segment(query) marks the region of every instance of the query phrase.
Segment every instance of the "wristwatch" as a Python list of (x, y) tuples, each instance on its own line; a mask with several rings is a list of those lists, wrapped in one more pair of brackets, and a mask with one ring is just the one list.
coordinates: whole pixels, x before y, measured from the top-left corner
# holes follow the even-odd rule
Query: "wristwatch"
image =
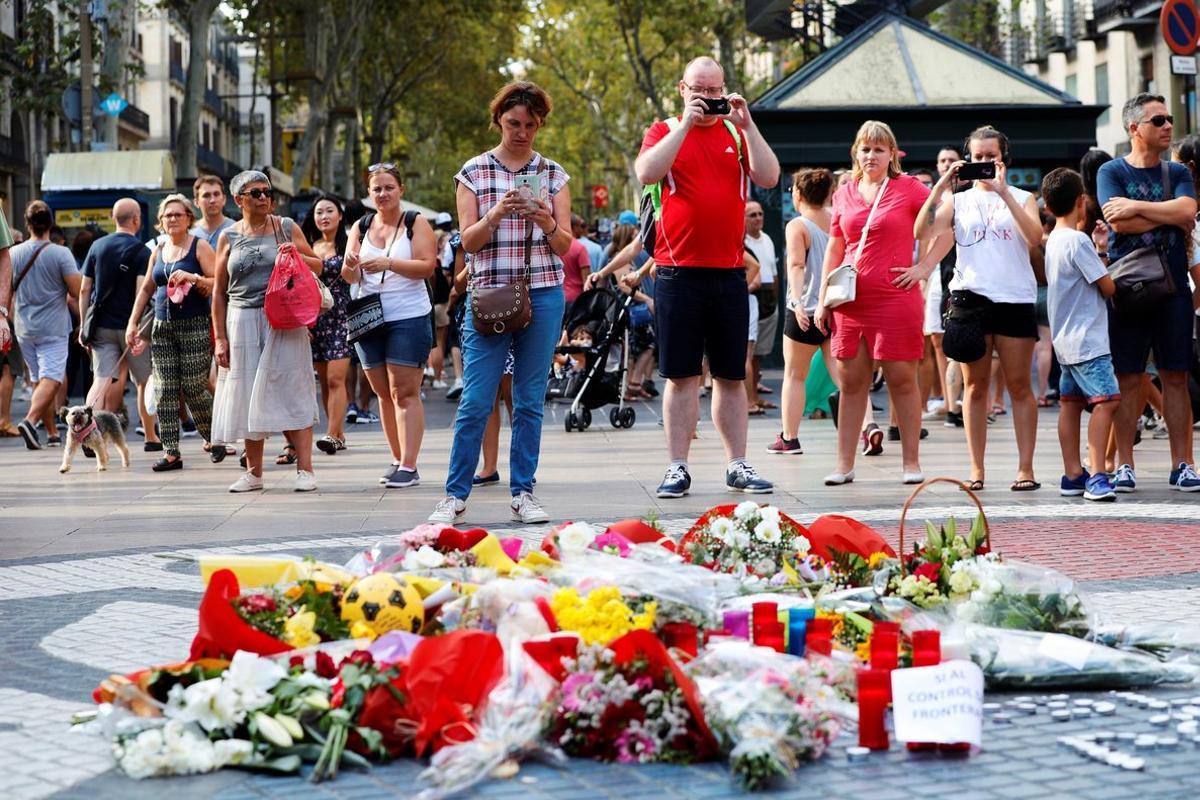
[(785, 306), (788, 311), (796, 311), (802, 307), (801, 301), (791, 297), (788, 297)]

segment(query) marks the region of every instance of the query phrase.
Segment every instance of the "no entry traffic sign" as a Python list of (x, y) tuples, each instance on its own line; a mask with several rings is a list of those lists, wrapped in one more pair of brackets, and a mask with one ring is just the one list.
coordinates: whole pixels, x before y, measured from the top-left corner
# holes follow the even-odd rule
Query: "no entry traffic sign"
[(1160, 27), (1165, 41), (1170, 49), (1178, 55), (1190, 55), (1195, 52), (1198, 38), (1200, 34), (1200, 15), (1193, 0), (1165, 0), (1160, 15)]

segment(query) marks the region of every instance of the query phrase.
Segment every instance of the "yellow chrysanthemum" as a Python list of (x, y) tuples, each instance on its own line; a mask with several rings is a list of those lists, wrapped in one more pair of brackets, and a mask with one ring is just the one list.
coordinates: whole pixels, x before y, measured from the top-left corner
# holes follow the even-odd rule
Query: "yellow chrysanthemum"
[(284, 630), (284, 640), (293, 647), (300, 648), (312, 646), (320, 642), (320, 637), (315, 633), (316, 613), (302, 609), (285, 621)]
[(611, 585), (595, 588), (584, 600), (573, 588), (559, 589), (551, 600), (551, 607), (560, 629), (577, 632), (586, 644), (606, 644), (631, 630), (651, 628), (655, 620), (656, 603), (649, 603), (641, 614), (636, 615), (621, 599), (619, 590)]
[(873, 570), (878, 568), (888, 557), (887, 554), (881, 551), (878, 551), (871, 554), (868, 561), (868, 567)]

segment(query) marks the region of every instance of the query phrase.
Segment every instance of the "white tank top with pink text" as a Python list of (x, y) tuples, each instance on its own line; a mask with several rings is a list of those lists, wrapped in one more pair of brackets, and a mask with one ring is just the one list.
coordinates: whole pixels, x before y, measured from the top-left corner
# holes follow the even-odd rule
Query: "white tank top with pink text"
[[(1022, 235), (1007, 205), (996, 192), (974, 188), (954, 195), (954, 231), (957, 259), (954, 275), (949, 285), (950, 290), (968, 290), (999, 303), (1036, 303), (1037, 286), (1029, 255), (1029, 247)], [(1009, 187), (1016, 205), (1023, 208), (1030, 194), (1022, 189)]]

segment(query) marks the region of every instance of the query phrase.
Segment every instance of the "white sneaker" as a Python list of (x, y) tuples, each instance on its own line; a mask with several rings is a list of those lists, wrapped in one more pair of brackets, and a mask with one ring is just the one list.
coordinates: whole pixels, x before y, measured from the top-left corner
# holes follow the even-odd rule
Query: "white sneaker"
[(524, 492), (514, 497), (511, 502), (512, 519), (528, 524), (549, 522), (550, 517), (541, 504), (531, 493)]
[(453, 524), (459, 522), (465, 514), (466, 505), (464, 501), (451, 496), (447, 496), (439, 502), (427, 519), (431, 523)]
[(263, 479), (248, 471), (242, 474), (237, 481), (228, 488), (231, 493), (239, 493), (262, 490), (263, 488)]
[(314, 473), (303, 470), (297, 470), (297, 476), (294, 491), (299, 492), (309, 492), (314, 491), (318, 488)]
[(449, 388), (449, 384), (444, 380), (440, 379), (436, 379), (432, 381), (432, 388), (435, 390), (443, 390)]

